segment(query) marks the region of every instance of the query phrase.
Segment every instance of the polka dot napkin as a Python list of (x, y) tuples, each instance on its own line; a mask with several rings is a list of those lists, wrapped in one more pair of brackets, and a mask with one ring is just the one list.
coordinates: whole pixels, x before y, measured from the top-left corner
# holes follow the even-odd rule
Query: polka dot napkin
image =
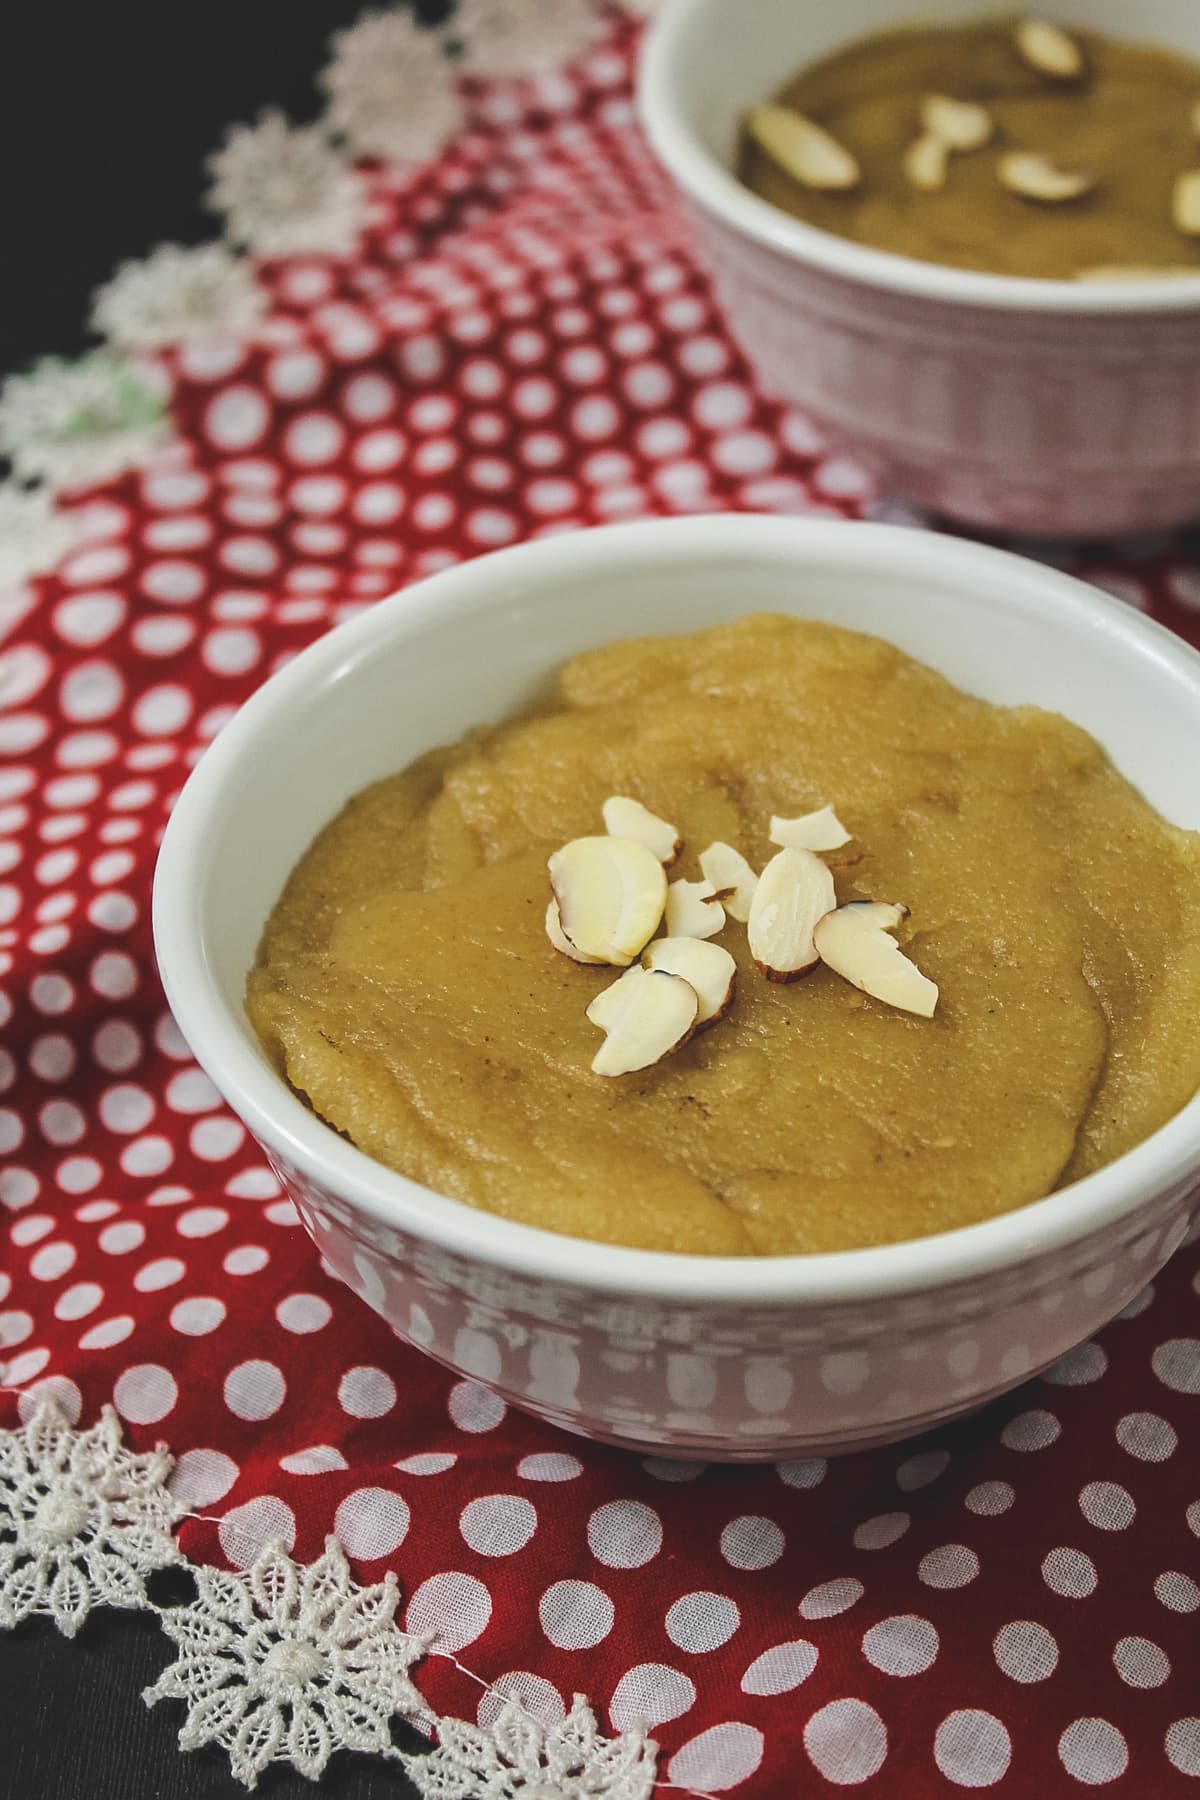
[[(355, 250), (259, 262), (266, 314), (238, 341), (161, 350), (154, 360), (164, 414), (139, 463), (67, 498), (73, 545), (54, 573), (6, 597), (0, 767), (0, 1424), (13, 1425), (47, 1388), (87, 1423), (112, 1399), (137, 1449), (164, 1438), (175, 1454), (187, 1553), (244, 1568), (272, 1536), (311, 1560), (335, 1530), (363, 1580), (398, 1572), (408, 1627), (440, 1639), (419, 1680), (433, 1709), (474, 1719), (484, 1679), (550, 1722), (582, 1691), (608, 1728), (648, 1722), (661, 1744), (661, 1776), (685, 1791), (767, 1797), (859, 1787), (908, 1799), (976, 1788), (1057, 1797), (1098, 1785), (1136, 1797), (1192, 1794), (1200, 1771), (1200, 1257), (1188, 1248), (1118, 1321), (1031, 1386), (930, 1440), (848, 1460), (733, 1469), (639, 1459), (558, 1435), (406, 1348), (323, 1268), (261, 1156), (189, 1056), (156, 984), (149, 929), (150, 874), (166, 810), (206, 743), (257, 684), (313, 637), (396, 586), (500, 543), (618, 518), (725, 507), (846, 514), (881, 509), (860, 469), (755, 389), (630, 120), (631, 25), (618, 25), (560, 75), (478, 88), (473, 126), (416, 174), (371, 164)], [(1195, 637), (1200, 575), (1185, 538), (1060, 558)]]

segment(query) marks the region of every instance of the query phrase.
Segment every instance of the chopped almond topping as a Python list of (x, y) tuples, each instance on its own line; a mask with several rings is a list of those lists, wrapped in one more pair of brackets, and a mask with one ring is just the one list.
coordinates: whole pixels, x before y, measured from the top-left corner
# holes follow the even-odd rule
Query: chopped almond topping
[(1059, 204), (1079, 199), (1094, 189), (1097, 177), (1089, 171), (1064, 171), (1046, 157), (1036, 152), (1014, 151), (1001, 156), (997, 165), (998, 178), (1004, 187), (1023, 198), (1043, 204)]
[(1200, 170), (1191, 170), (1180, 175), (1175, 182), (1172, 197), (1172, 217), (1177, 230), (1188, 236), (1200, 236)]
[(603, 959), (582, 954), (573, 944), (563, 931), (557, 901), (552, 897), (548, 903), (545, 918), (545, 928), (546, 934), (554, 948), (571, 959), (581, 964), (599, 965)]
[(667, 972), (652, 971), (636, 964), (593, 1000), (587, 1011), (588, 1018), (606, 1032), (606, 1039), (592, 1062), (593, 1073), (614, 1078), (649, 1067), (683, 1042), (695, 1027), (700, 1006), (699, 996), (687, 980)]
[(658, 928), (665, 907), (667, 882), (661, 863), (644, 845), (618, 837), (576, 838), (550, 857), (548, 865), (561, 928), (567, 939), (586, 957), (623, 968), (634, 961)]
[(851, 153), (819, 125), (802, 113), (774, 103), (763, 103), (752, 108), (746, 118), (746, 127), (751, 137), (784, 172), (807, 188), (829, 190), (847, 190), (857, 186), (862, 178), (859, 164)]
[(748, 920), (758, 877), (741, 853), (728, 844), (718, 840), (701, 853), (699, 860), (703, 874), (722, 898), (725, 910), (729, 916), (742, 923)]
[(770, 826), (770, 841), (774, 844), (786, 848), (806, 849), (815, 852), (835, 851), (851, 841), (851, 835), (842, 824), (832, 806), (826, 806), (816, 811), (793, 819), (773, 815)]
[(1019, 22), (1014, 31), (1014, 42), (1018, 53), (1027, 65), (1053, 80), (1076, 81), (1085, 71), (1085, 61), (1082, 49), (1076, 40), (1056, 24), (1039, 18), (1028, 18)]
[(821, 960), (858, 989), (887, 1004), (923, 1017), (932, 1017), (939, 997), (937, 986), (906, 957), (890, 935), (909, 915), (906, 907), (882, 903), (854, 902), (837, 909), (819, 922), (813, 937)]
[(640, 802), (627, 796), (612, 796), (604, 802), (602, 811), (605, 828), (610, 836), (622, 838), (644, 845), (665, 866), (673, 862), (683, 846), (683, 841), (674, 827), (653, 813)]
[(904, 173), (910, 184), (922, 191), (933, 192), (945, 186), (948, 173), (949, 150), (944, 140), (927, 131), (915, 139), (905, 153), (903, 161)]
[(812, 851), (785, 847), (769, 862), (758, 881), (748, 920), (749, 947), (753, 958), (770, 981), (791, 982), (815, 964), (818, 958), (813, 936), (816, 924), (837, 906), (831, 871)]
[(712, 883), (705, 880), (694, 882), (675, 880), (668, 885), (665, 913), (665, 926), (669, 938), (708, 939), (717, 935), (726, 925), (726, 913)]
[(642, 964), (648, 970), (665, 972), (684, 978), (698, 994), (699, 1006), (696, 1022), (697, 1028), (717, 1020), (732, 1002), (737, 970), (733, 957), (722, 946), (690, 937), (669, 937), (654, 940), (643, 953)]
[(966, 152), (981, 147), (989, 141), (993, 133), (994, 123), (992, 116), (984, 106), (938, 94), (929, 94), (923, 100), (921, 106), (921, 121), (926, 133), (938, 140), (949, 150)]

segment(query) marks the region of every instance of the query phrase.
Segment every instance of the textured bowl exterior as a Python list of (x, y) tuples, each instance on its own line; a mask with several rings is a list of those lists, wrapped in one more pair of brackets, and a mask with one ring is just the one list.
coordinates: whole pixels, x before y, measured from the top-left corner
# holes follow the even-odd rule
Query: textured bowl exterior
[[(786, 0), (668, 0), (644, 46), (637, 99), (651, 145), (692, 215), (731, 329), (768, 390), (802, 408), (873, 471), (883, 488), (980, 527), (1056, 536), (1131, 533), (1192, 520), (1200, 508), (1200, 276), (1143, 283), (1034, 281), (960, 270), (880, 252), (809, 226), (751, 194), (731, 173), (743, 109), (777, 88), (782, 74), (909, 16), (894, 0), (845, 0), (835, 9)], [(1136, 34), (1200, 57), (1200, 14), (1190, 0), (1141, 0)], [(1062, 0), (1056, 18), (1126, 36), (1132, 31), (1127, 0)], [(921, 16), (951, 24), (987, 11), (975, 0), (928, 0)]]
[(199, 1061), (264, 1148), (328, 1265), (406, 1341), (565, 1429), (644, 1451), (709, 1459), (801, 1459), (901, 1438), (978, 1406), (1054, 1361), (1129, 1302), (1183, 1239), (1200, 1177), (1200, 1098), (1120, 1161), (1055, 1196), (977, 1226), (906, 1244), (821, 1256), (722, 1258), (639, 1252), (535, 1230), (436, 1195), (368, 1158), (320, 1122), (269, 1065), (244, 1013), (244, 983), (264, 921), (297, 857), (348, 796), (433, 746), (531, 700), (552, 668), (580, 649), (647, 631), (680, 632), (770, 606), (879, 633), (990, 701), (1055, 706), (1099, 737), (1128, 776), (1176, 823), (1200, 829), (1200, 656), (1123, 604), (1041, 565), (938, 534), (829, 521), (724, 515), (624, 525), (544, 540), (465, 563), (416, 585), (325, 636), (272, 677), (213, 741), (174, 808), (160, 855), (154, 895), (155, 951), (173, 1013)]
[(1130, 533), (1173, 525), (1196, 516), (1200, 499), (1200, 313), (1047, 314), (989, 309), (881, 290), (825, 272), (734, 232), (701, 207), (691, 209), (731, 329), (768, 390), (804, 408), (826, 432), (866, 464), (883, 489), (976, 526), (1047, 535)]

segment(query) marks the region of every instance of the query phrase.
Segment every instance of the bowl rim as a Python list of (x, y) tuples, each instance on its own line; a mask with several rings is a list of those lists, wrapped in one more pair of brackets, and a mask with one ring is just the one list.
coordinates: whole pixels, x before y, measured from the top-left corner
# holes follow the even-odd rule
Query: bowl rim
[(715, 0), (669, 0), (652, 22), (642, 45), (636, 88), (637, 113), (653, 150), (681, 192), (736, 234), (770, 251), (848, 281), (931, 302), (993, 310), (1114, 317), (1151, 313), (1185, 314), (1200, 308), (1200, 274), (1134, 282), (1028, 278), (959, 269), (861, 245), (796, 219), (743, 186), (700, 141), (687, 123), (680, 99), (679, 63), (692, 16)]
[(560, 585), (564, 571), (580, 558), (615, 572), (632, 561), (772, 551), (776, 556), (932, 572), (966, 583), (1007, 563), (1010, 580), (1036, 584), (1038, 606), (1065, 612), (1079, 629), (1113, 637), (1193, 690), (1200, 725), (1200, 653), (1164, 627), (1100, 590), (1007, 551), (893, 525), (747, 514), (722, 513), (609, 525), (512, 546), (444, 570), (394, 594), (319, 638), (262, 684), (209, 746), (188, 779), (167, 823), (154, 876), (153, 929), (158, 966), (171, 1010), (197, 1060), (264, 1148), (376, 1223), (411, 1234), (452, 1255), (567, 1288), (706, 1305), (855, 1303), (975, 1280), (1091, 1238), (1200, 1172), (1200, 1094), (1142, 1144), (1073, 1185), (997, 1218), (893, 1245), (792, 1256), (719, 1257), (611, 1246), (514, 1222), (438, 1194), (376, 1162), (332, 1130), (298, 1099), (246, 1039), (244, 1027), (220, 993), (205, 952), (201, 900), (209, 829), (231, 792), (245, 785), (260, 733), (275, 726), (296, 697), (384, 642), (413, 633), (457, 603), (465, 611), (522, 580)]

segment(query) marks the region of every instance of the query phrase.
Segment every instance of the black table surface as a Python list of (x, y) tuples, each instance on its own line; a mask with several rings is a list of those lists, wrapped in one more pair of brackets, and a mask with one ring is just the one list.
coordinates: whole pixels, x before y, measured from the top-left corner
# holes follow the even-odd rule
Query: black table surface
[[(313, 79), (325, 59), (328, 34), (358, 17), (363, 0), (207, 0), (199, 7), (154, 0), (11, 0), (0, 19), (0, 243), (4, 250), (0, 314), (0, 373), (18, 370), (43, 354), (74, 355), (88, 348), (90, 296), (121, 260), (143, 256), (163, 241), (197, 243), (217, 236), (217, 220), (202, 207), (203, 162), (229, 125), (254, 118), (262, 107), (279, 106), (298, 122), (317, 116), (322, 99)], [(182, 1753), (175, 1742), (184, 1708), (169, 1700), (148, 1711), (139, 1696), (174, 1655), (153, 1614), (96, 1613), (73, 1643), (62, 1638), (48, 1619), (0, 1635), (0, 1800), (233, 1800), (244, 1793), (219, 1751)], [(269, 1800), (295, 1800), (325, 1793), (349, 1800), (406, 1800), (416, 1792), (392, 1763), (339, 1753), (318, 1788), (280, 1766), (265, 1774), (257, 1790)], [(435, 1), (421, 9), (428, 19), (447, 11)]]

